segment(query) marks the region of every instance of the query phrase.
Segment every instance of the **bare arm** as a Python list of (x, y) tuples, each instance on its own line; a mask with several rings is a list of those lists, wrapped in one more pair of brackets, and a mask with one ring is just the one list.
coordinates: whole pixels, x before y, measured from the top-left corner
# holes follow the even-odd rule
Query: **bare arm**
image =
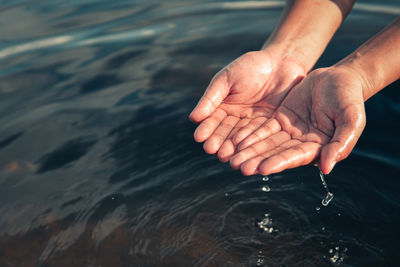
[(386, 86), (400, 78), (400, 16), (393, 22), (347, 57), (341, 61), (337, 63), (334, 67), (349, 69), (360, 75), (363, 82), (363, 96), (365, 101)]
[(287, 0), (286, 6), (274, 31), (263, 46), (263, 50), (271, 47), (277, 47), (285, 53), (291, 55), (291, 58), (296, 58), (303, 67), (306, 72), (310, 70), (323, 52), (334, 34), (352, 8), (355, 0)]
[(365, 126), (365, 117), (364, 102), (387, 85), (400, 78), (400, 17), (343, 60), (331, 67), (314, 70), (310, 73), (295, 87), (291, 90), (266, 127), (258, 129), (242, 142), (240, 151), (230, 160), (233, 168), (240, 168), (245, 175), (252, 175), (258, 173), (265, 175), (282, 171), (286, 169), (308, 164), (319, 159), (319, 164), (322, 171), (327, 174), (332, 170), (336, 163), (346, 158), (354, 147)]
[(199, 124), (194, 134), (194, 139), (198, 142), (204, 142), (204, 150), (210, 154), (216, 154), (222, 162), (227, 162), (233, 156), (239, 143), (255, 129), (262, 126), (265, 121), (272, 116), (293, 87), (307, 75), (324, 50), (329, 41), (352, 7), (354, 0), (288, 0), (284, 11), (274, 31), (264, 45), (261, 51), (255, 51), (244, 54), (217, 73), (210, 83), (204, 94), (190, 115), (190, 119)]

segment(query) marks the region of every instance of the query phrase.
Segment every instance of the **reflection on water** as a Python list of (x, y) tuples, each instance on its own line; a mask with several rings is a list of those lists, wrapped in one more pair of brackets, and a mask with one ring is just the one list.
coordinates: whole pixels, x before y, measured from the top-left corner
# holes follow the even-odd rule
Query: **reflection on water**
[[(395, 83), (367, 102), (368, 125), (354, 153), (337, 167), (327, 179), (335, 197), (327, 207), (319, 206), (324, 193), (315, 168), (310, 166), (295, 169), (263, 179), (257, 176), (245, 178), (211, 156), (204, 155), (201, 144), (195, 144), (192, 135), (195, 126), (188, 122), (187, 116), (215, 72), (232, 60), (247, 51), (258, 49), (273, 28), (284, 4), (280, 1), (95, 1), (2, 1), (0, 23), (9, 26), (0, 28), (0, 124), (0, 213), (0, 266), (328, 266), (340, 264), (351, 266), (395, 265), (398, 248), (400, 215), (398, 174), (400, 149), (399, 136), (400, 105), (399, 82)], [(393, 19), (400, 9), (397, 2), (385, 1), (378, 6), (369, 1), (358, 3), (354, 11), (340, 30), (317, 65), (326, 67), (343, 57)]]

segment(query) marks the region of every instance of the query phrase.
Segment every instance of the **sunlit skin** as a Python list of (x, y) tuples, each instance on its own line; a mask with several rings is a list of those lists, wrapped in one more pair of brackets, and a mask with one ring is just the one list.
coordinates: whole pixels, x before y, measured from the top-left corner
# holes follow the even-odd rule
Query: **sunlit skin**
[[(197, 142), (204, 142), (204, 148), (207, 153), (216, 154), (222, 162), (227, 162), (235, 152), (236, 145), (262, 123), (271, 117), (293, 86), (297, 84), (310, 70), (322, 53), (331, 38), (352, 6), (354, 1), (348, 0), (337, 1), (315, 0), (303, 0), (299, 1), (288, 1), (276, 28), (264, 45), (262, 50), (248, 53), (240, 57), (216, 74), (212, 80), (204, 95), (190, 115), (190, 119), (196, 123), (200, 123), (193, 136)], [(235, 133), (240, 130), (240, 134)]]
[(229, 65), (216, 75), (209, 87), (190, 117), (195, 122), (201, 122), (195, 132), (194, 137), (197, 142), (204, 142), (204, 149), (207, 153), (212, 154), (218, 153), (219, 158), (224, 162), (228, 161), (235, 151), (235, 147), (232, 141), (232, 136), (240, 129), (244, 127), (251, 133), (251, 129), (271, 116), (283, 100), (289, 91), (299, 80), (305, 76), (305, 70), (294, 62), (288, 59), (281, 61), (282, 57), (269, 50), (247, 53)]
[[(244, 175), (251, 175), (259, 173), (265, 175), (308, 164), (317, 161), (323, 173), (330, 173), (336, 163), (346, 158), (355, 146), (366, 124), (364, 105), (366, 100), (392, 82), (400, 78), (400, 16), (394, 22), (363, 45), (353, 53), (332, 67), (314, 70), (300, 83), (292, 89), (273, 115), (251, 133), (247, 135), (247, 131), (244, 127), (232, 137), (233, 141), (239, 136), (237, 143), (237, 152), (230, 160), (231, 166), (236, 169), (240, 168)], [(241, 132), (246, 132), (247, 137), (242, 140)]]
[[(282, 171), (286, 169), (308, 164), (316, 160), (321, 153), (321, 169), (326, 172), (330, 172), (334, 163), (348, 156), (365, 126), (364, 100), (362, 90), (363, 85), (357, 74), (340, 68), (328, 68), (313, 71), (297, 86), (291, 91), (271, 117), (246, 137), (238, 145), (238, 152), (230, 160), (231, 166), (236, 169), (240, 168), (243, 174), (250, 175), (259, 173), (265, 175)], [(241, 134), (240, 130), (237, 135)]]
[[(216, 75), (190, 116), (191, 120), (200, 124), (194, 133), (195, 141), (204, 142), (204, 150), (208, 153), (217, 155), (222, 162), (229, 162), (234, 169), (240, 169), (245, 176), (259, 173), (265, 175), (316, 162), (324, 173), (328, 174), (337, 163), (348, 156), (355, 145), (365, 126), (364, 101), (387, 85), (400, 77), (400, 51), (398, 45), (400, 41), (400, 19), (397, 20), (342, 61), (329, 68), (317, 69), (306, 75), (321, 53), (341, 21), (352, 5), (352, 1), (343, 1), (340, 9), (329, 1), (290, 1), (290, 3), (275, 31), (267, 42), (262, 51), (248, 53), (227, 66)], [(310, 32), (302, 32), (301, 37), (296, 38), (297, 31), (292, 32), (294, 14), (299, 14), (306, 26), (319, 21), (325, 22), (329, 26)], [(328, 11), (333, 14), (336, 9), (336, 16), (330, 16), (328, 20), (324, 20)], [(307, 39), (319, 41), (306, 46)], [(303, 20), (308, 13), (310, 20)], [(320, 35), (316, 40), (315, 34)]]
[[(241, 131), (242, 136), (251, 132), (259, 123), (264, 121), (272, 115), (293, 86), (301, 80), (313, 66), (334, 33), (351, 7), (354, 1), (345, 0), (337, 1), (315, 0), (302, 0), (300, 1), (288, 1), (276, 28), (264, 45), (262, 50), (248, 53), (240, 57), (216, 74), (197, 106), (190, 115), (191, 120), (200, 124), (194, 134), (196, 142), (204, 142), (205, 152), (212, 154), (217, 153), (220, 160), (224, 162), (228, 161), (235, 151), (235, 146), (241, 137), (237, 135), (234, 141), (231, 137), (241, 128), (246, 127), (247, 131)], [(322, 26), (320, 22), (324, 22), (328, 26)]]

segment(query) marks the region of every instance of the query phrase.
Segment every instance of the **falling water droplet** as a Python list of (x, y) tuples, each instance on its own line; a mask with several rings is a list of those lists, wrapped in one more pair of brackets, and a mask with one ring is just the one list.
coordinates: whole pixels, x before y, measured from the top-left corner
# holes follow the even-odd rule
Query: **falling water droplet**
[(261, 257), (257, 259), (256, 265), (258, 266), (262, 266), (264, 263), (264, 259), (265, 258)]
[(269, 181), (269, 177), (265, 176), (261, 179), (264, 181)]
[(327, 193), (327, 194), (323, 200), (322, 199), (322, 204), (323, 206), (327, 206), (333, 198), (333, 194), (330, 191), (325, 180), (324, 174), (323, 174), (321, 170), (320, 171), (320, 178), (325, 189)]
[(327, 194), (323, 200), (322, 199), (322, 204), (323, 206), (327, 206), (333, 198), (333, 194), (331, 192), (327, 192)]
[(266, 186), (262, 187), (262, 190), (265, 192), (270, 192), (271, 189), (270, 188), (267, 184)]

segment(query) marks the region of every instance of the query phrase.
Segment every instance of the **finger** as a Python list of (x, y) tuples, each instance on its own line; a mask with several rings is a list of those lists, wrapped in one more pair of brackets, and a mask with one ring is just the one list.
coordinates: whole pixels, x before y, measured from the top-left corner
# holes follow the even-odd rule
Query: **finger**
[(320, 144), (312, 142), (305, 142), (291, 147), (273, 155), (263, 161), (258, 168), (258, 172), (263, 175), (268, 175), (273, 173), (277, 173), (287, 169), (297, 167), (311, 163), (319, 154), (321, 148)]
[(265, 159), (270, 157), (270, 156), (280, 152), (287, 149), (289, 147), (294, 146), (299, 144), (301, 142), (298, 140), (290, 140), (288, 141), (283, 143), (279, 146), (272, 150), (270, 150), (246, 161), (240, 165), (240, 169), (243, 175), (254, 175), (258, 173), (258, 170), (259, 166)]
[(227, 116), (226, 112), (221, 109), (217, 109), (211, 116), (202, 122), (200, 124), (196, 129), (194, 133), (194, 138), (196, 142), (202, 142), (204, 141), (212, 135), (217, 127), (219, 126), (223, 119)]
[(263, 140), (253, 144), (250, 146), (239, 152), (231, 158), (230, 162), (231, 168), (238, 169), (242, 163), (246, 161), (263, 153), (265, 153), (276, 148), (281, 144), (287, 141), (291, 138), (289, 134), (283, 131), (281, 131)]
[(235, 152), (235, 146), (232, 141), (232, 137), (243, 127), (247, 125), (251, 120), (249, 119), (241, 119), (234, 128), (224, 142), (218, 152), (218, 157), (221, 162), (225, 162), (229, 161), (232, 156)]
[(238, 145), (238, 151), (242, 150), (251, 145), (265, 139), (274, 134), (279, 132), (281, 129), (281, 127), (279, 123), (276, 119), (271, 119), (267, 121), (260, 127), (253, 132), (245, 139)]
[(320, 167), (321, 171), (325, 174), (329, 174), (332, 170), (336, 162), (340, 161), (346, 158), (351, 152), (359, 138), (362, 132), (365, 127), (365, 116), (364, 109), (347, 115), (344, 123), (338, 123), (339, 125), (336, 129), (333, 137), (331, 141), (323, 147), (321, 151), (320, 162)]
[(197, 105), (188, 117), (194, 122), (198, 123), (205, 119), (213, 113), (219, 106), (228, 94), (229, 92), (228, 84), (226, 75), (225, 71), (220, 74), (217, 74), (212, 80), (209, 85), (204, 94), (199, 101)]
[(240, 118), (233, 116), (227, 116), (221, 123), (214, 132), (205, 142), (203, 146), (204, 149), (206, 153), (210, 154), (214, 154), (219, 150), (221, 146), (240, 119)]
[(235, 146), (236, 145), (237, 145), (250, 134), (255, 130), (259, 128), (267, 119), (268, 118), (263, 117), (259, 117), (254, 119), (241, 129), (233, 136), (232, 140)]

